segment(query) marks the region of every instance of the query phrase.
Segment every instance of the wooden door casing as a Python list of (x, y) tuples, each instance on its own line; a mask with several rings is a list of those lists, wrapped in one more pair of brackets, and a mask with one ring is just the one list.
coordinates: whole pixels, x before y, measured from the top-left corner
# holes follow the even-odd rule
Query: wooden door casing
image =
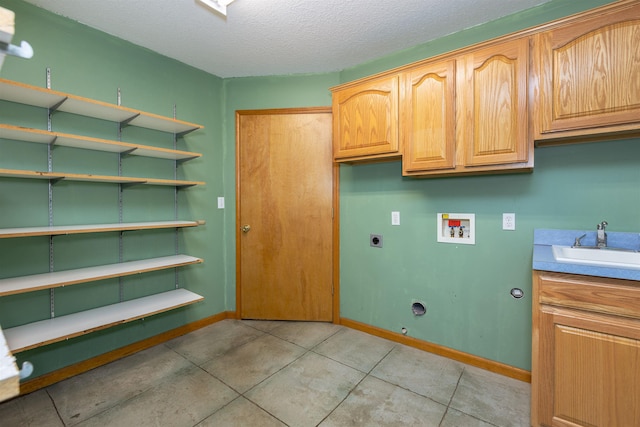
[[(334, 184), (337, 167), (332, 163), (331, 127), (331, 110), (327, 108), (238, 111), (237, 114), (237, 291), (237, 308), (239, 317), (256, 319), (332, 321), (334, 316), (333, 295), (333, 253), (334, 231), (333, 216), (335, 197)], [(244, 224), (251, 227), (246, 233), (241, 230)]]

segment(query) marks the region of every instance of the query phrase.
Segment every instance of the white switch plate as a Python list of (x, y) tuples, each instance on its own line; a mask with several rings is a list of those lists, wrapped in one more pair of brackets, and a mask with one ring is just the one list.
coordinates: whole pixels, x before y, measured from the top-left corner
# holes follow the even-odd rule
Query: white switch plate
[(400, 225), (400, 212), (398, 211), (392, 211), (391, 214), (391, 224), (394, 225)]
[(224, 209), (225, 206), (225, 202), (224, 197), (218, 197), (217, 200), (218, 209)]
[(515, 213), (503, 213), (503, 220), (502, 229), (505, 230), (514, 230), (516, 229), (515, 218)]

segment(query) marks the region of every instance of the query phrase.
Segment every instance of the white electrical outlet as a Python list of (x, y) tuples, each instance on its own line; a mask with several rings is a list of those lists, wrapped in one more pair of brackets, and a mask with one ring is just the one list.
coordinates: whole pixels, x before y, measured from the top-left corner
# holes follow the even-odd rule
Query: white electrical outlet
[(515, 213), (503, 213), (503, 218), (502, 229), (505, 230), (514, 230), (516, 229), (515, 218)]
[(400, 225), (400, 212), (398, 211), (392, 211), (391, 215), (392, 219), (392, 225)]
[(225, 205), (225, 202), (224, 197), (218, 197), (217, 199), (218, 209), (224, 209)]

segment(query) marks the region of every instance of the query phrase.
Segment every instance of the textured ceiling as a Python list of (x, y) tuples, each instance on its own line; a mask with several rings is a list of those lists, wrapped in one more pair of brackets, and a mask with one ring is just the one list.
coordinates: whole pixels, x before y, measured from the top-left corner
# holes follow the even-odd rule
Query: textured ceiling
[(195, 0), (24, 0), (27, 2), (221, 77), (265, 76), (339, 71), (433, 39), (538, 5), (549, 0), (398, 0), (394, 2), (387, 0), (237, 0), (228, 6), (228, 17), (210, 11)]

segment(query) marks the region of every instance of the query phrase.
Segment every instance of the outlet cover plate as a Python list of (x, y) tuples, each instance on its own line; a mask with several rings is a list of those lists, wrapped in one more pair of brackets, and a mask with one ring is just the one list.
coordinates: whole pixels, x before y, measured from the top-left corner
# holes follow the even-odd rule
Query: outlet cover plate
[(502, 229), (512, 231), (516, 229), (515, 218), (515, 213), (503, 213), (503, 218)]

